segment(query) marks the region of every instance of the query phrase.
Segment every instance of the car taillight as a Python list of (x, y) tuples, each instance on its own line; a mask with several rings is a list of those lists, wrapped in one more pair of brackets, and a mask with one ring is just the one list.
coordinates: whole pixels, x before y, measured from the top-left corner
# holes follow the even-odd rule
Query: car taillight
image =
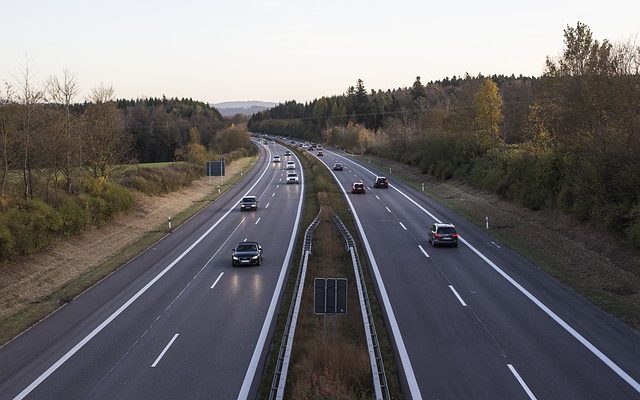
[(436, 233), (435, 232), (434, 236), (437, 240), (438, 239), (442, 236), (440, 234)]
[(455, 234), (452, 234), (452, 237), (457, 239), (458, 238), (458, 234), (457, 233), (453, 233)]

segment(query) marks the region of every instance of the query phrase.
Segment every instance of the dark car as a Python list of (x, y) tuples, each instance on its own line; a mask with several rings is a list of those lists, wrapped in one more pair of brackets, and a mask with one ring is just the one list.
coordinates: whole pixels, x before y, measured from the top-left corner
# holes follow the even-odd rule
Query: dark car
[(237, 244), (233, 250), (232, 257), (232, 266), (247, 265), (260, 265), (262, 261), (263, 257), (263, 252), (262, 248), (259, 243), (255, 242), (242, 242)]
[(374, 187), (377, 188), (388, 188), (388, 182), (386, 177), (381, 176), (377, 176), (374, 181)]
[(341, 163), (335, 163), (333, 166), (333, 170), (336, 171), (343, 171), (343, 167)]
[(449, 245), (454, 247), (458, 247), (458, 235), (456, 229), (454, 225), (449, 223), (434, 223), (431, 228), (429, 235), (429, 243), (434, 247), (443, 244)]
[(317, 156), (323, 156), (323, 152), (322, 151), (318, 151)]
[(354, 182), (351, 189), (351, 193), (356, 194), (365, 194), (365, 188), (364, 183), (360, 182)]
[(240, 211), (244, 211), (247, 210), (252, 211), (256, 211), (258, 207), (258, 202), (256, 198), (256, 196), (247, 196), (243, 197), (240, 203)]
[(286, 150), (284, 154), (286, 156), (291, 156), (291, 152), (288, 150)]

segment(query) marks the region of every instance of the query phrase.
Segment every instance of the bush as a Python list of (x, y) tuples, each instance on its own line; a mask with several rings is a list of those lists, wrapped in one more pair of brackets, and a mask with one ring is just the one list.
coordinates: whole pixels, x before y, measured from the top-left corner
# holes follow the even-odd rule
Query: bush
[(15, 241), (12, 233), (8, 227), (6, 223), (5, 218), (0, 218), (0, 259), (5, 259), (15, 254)]
[[(3, 218), (5, 227), (4, 238), (4, 246), (3, 255), (30, 254), (48, 245), (52, 239), (61, 229), (63, 225), (63, 221), (61, 215), (52, 207), (39, 199), (35, 199), (18, 203), (16, 208), (8, 209)], [(12, 242), (6, 230), (8, 230), (13, 238)]]
[(168, 166), (159, 168), (151, 168), (139, 167), (126, 172), (120, 181), (123, 186), (135, 189), (149, 195), (157, 195), (174, 191), (191, 184), (196, 179), (202, 176), (204, 167), (192, 164), (173, 164)]
[(63, 221), (62, 233), (66, 236), (77, 234), (83, 231), (90, 222), (90, 216), (87, 211), (75, 200), (71, 198), (67, 198), (63, 200), (58, 209)]

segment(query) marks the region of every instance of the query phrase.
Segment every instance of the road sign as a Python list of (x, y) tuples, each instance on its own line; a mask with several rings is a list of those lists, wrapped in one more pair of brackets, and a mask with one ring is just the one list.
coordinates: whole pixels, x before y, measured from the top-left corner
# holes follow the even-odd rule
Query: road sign
[(314, 278), (314, 314), (346, 314), (347, 310), (347, 278)]
[(225, 176), (225, 159), (221, 158), (220, 160), (216, 161), (206, 161), (205, 172), (205, 176)]

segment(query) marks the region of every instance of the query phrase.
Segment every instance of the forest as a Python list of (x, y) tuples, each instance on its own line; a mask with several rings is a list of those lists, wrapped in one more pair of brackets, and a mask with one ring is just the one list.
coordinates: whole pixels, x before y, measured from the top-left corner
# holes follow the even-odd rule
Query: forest
[(541, 77), (468, 75), (423, 83), (418, 76), (410, 87), (382, 91), (367, 91), (361, 79), (341, 96), (325, 97), (303, 104), (289, 101), (253, 116), (248, 123), (252, 132), (280, 134), (311, 141), (321, 141), (353, 153), (379, 155), (419, 167), (422, 171), (440, 179), (457, 179), (483, 189), (494, 191), (504, 198), (520, 202), (531, 209), (558, 208), (582, 221), (606, 226), (640, 249), (640, 46), (633, 42), (619, 43), (595, 39), (588, 26), (579, 23), (564, 30), (564, 49), (559, 57), (547, 57), (544, 71)]

